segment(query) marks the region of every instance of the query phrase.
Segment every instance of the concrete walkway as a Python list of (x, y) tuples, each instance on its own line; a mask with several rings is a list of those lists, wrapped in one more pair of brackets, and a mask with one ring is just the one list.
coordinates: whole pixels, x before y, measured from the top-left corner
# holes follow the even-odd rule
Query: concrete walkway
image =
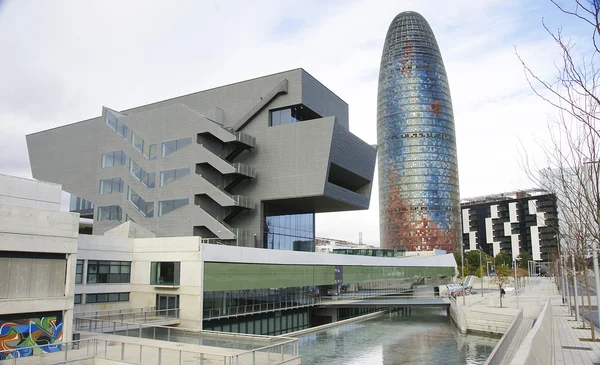
[[(532, 278), (531, 284), (520, 290), (518, 300), (515, 292), (508, 292), (503, 300), (503, 308), (499, 308), (499, 293), (490, 293), (470, 295), (465, 298), (466, 304), (464, 310), (467, 318), (470, 312), (486, 312), (490, 314), (505, 313), (512, 316), (519, 309), (523, 310), (523, 320), (519, 329), (503, 363), (508, 365), (512, 360), (519, 346), (531, 329), (547, 300), (551, 300), (553, 315), (553, 342), (554, 364), (561, 365), (581, 364), (586, 365), (593, 365), (600, 364), (600, 342), (593, 343), (579, 340), (582, 338), (590, 338), (590, 329), (581, 330), (581, 320), (575, 323), (575, 317), (569, 315), (568, 307), (562, 304), (562, 299), (552, 278)], [(600, 338), (600, 334), (596, 331), (596, 338)], [(458, 302), (462, 303), (462, 298), (457, 298)]]

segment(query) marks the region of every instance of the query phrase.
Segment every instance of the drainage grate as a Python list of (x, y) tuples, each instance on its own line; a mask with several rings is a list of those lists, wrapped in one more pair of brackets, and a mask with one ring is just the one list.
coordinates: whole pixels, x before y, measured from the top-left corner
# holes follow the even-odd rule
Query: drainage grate
[(591, 351), (592, 349), (588, 347), (584, 347), (570, 346), (562, 346), (563, 349), (580, 350), (587, 350)]

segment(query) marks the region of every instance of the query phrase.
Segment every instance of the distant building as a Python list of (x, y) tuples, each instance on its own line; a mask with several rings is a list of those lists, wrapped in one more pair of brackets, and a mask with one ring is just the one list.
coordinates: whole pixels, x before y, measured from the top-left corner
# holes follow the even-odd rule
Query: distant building
[(533, 260), (550, 261), (558, 251), (558, 217), (556, 196), (544, 190), (534, 189), (532, 190), (510, 192), (465, 199), (461, 202), (463, 235), (463, 246), (465, 250), (472, 250), (481, 249), (489, 255), (495, 256), (500, 252), (508, 253), (512, 257), (518, 257), (522, 251), (532, 254)]
[(62, 184), (64, 190), (72, 194), (71, 210), (85, 217), (93, 217), (93, 233), (98, 236), (130, 219), (160, 237), (183, 236), (200, 236), (207, 242), (238, 246), (314, 252), (314, 213), (368, 209), (377, 149), (349, 132), (348, 104), (303, 69), (296, 69), (119, 111), (104, 107), (100, 116), (68, 125), (28, 135), (27, 141), (33, 177)]
[(459, 186), (455, 131), (449, 84), (440, 51), (433, 31), (423, 16), (415, 12), (407, 11), (397, 15), (389, 26), (383, 49), (379, 74), (377, 122), (380, 238), (382, 248), (412, 251), (424, 251), (438, 249), (453, 251), (460, 244), (460, 221)]
[[(62, 190), (60, 185), (4, 175), (0, 175), (0, 340), (3, 350), (15, 351), (9, 356), (15, 357), (28, 356), (30, 352), (29, 346), (46, 345), (71, 340), (73, 318), (75, 277), (78, 235), (78, 214), (59, 211)], [(9, 351), (0, 351), (0, 361), (7, 358)], [(46, 352), (60, 351), (49, 345)]]
[(331, 253), (337, 249), (378, 249), (379, 247), (342, 240), (332, 239), (330, 238), (316, 237), (315, 242), (316, 242), (315, 251), (318, 252)]

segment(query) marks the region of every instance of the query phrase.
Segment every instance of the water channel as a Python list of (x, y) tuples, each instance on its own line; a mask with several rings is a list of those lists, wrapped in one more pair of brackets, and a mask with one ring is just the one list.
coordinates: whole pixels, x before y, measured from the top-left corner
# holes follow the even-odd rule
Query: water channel
[(483, 364), (500, 338), (471, 334), (465, 335), (460, 333), (446, 315), (445, 310), (433, 309), (413, 309), (410, 316), (391, 316), (386, 315), (369, 320), (344, 325), (304, 336), (300, 340), (300, 353), (303, 364), (320, 365), (342, 364), (348, 365), (442, 364), (446, 365)]

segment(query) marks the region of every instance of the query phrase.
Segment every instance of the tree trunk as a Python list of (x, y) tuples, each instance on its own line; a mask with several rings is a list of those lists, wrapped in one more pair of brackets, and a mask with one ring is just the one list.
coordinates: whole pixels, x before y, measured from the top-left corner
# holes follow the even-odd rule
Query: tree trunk
[[(582, 302), (581, 310), (580, 315), (581, 313), (582, 327), (584, 329), (586, 328), (585, 321), (585, 308), (584, 295), (583, 290), (581, 290), (581, 304)], [(585, 280), (580, 280), (580, 282), (584, 281)], [(582, 288), (580, 285), (580, 289), (582, 289)]]
[(595, 330), (593, 314), (591, 300), (589, 284), (588, 276), (590, 275), (585, 274), (584, 277), (586, 290), (587, 294), (588, 304), (588, 308), (590, 315), (590, 319), (591, 337), (592, 341), (595, 341)]

